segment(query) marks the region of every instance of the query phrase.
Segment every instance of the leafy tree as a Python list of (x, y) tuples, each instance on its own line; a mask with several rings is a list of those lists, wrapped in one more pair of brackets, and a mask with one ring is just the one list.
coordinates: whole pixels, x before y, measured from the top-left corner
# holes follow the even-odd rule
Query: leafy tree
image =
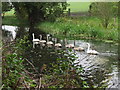
[(92, 3), (90, 6), (90, 12), (91, 14), (96, 16), (101, 20), (103, 27), (107, 28), (107, 27), (109, 24), (110, 19), (114, 16), (117, 16), (117, 10), (118, 12), (117, 8), (118, 10), (117, 3), (111, 2), (94, 2), (96, 3)]
[(5, 12), (10, 11), (12, 8), (11, 4), (8, 2), (2, 2), (2, 11), (3, 17), (4, 19)]
[[(65, 2), (12, 2), (13, 6), (15, 9), (15, 13), (19, 20), (22, 20), (22, 24), (25, 20), (25, 23), (27, 20), (27, 23), (30, 27), (29, 34), (32, 35), (30, 34), (34, 32), (33, 30), (35, 29), (33, 29), (36, 23), (37, 24), (39, 22), (41, 22), (47, 20), (51, 21), (55, 21), (55, 18), (60, 16), (64, 11), (65, 9), (66, 11), (67, 3)], [(31, 40), (31, 37), (30, 38)]]
[(17, 17), (21, 19), (21, 18), (24, 19), (28, 20), (30, 26), (33, 26), (37, 23), (41, 21), (47, 20), (52, 21), (54, 21), (56, 17), (59, 17), (63, 12), (66, 8), (67, 4), (68, 3), (62, 2), (28, 2), (22, 3), (24, 2), (20, 3), (22, 2), (14, 2), (12, 3), (14, 8), (15, 8), (15, 10)]

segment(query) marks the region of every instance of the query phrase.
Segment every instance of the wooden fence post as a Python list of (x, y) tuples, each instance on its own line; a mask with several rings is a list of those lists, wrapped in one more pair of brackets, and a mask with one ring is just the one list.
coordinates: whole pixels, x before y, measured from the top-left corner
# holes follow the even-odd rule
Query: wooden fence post
[(70, 16), (70, 7), (68, 10), (68, 16)]

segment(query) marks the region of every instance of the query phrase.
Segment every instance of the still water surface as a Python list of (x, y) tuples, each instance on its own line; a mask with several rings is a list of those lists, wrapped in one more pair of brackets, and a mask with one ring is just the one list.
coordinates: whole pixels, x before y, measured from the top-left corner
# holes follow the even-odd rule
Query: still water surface
[[(86, 78), (88, 80), (89, 78), (90, 82), (88, 83), (94, 83), (95, 86), (99, 86), (103, 85), (104, 82), (107, 82), (108, 88), (118, 88), (118, 54), (117, 55), (118, 46), (114, 44), (91, 40), (67, 40), (67, 44), (68, 43), (74, 44), (75, 41), (75, 45), (78, 46), (85, 47), (83, 48), (87, 49), (87, 47), (86, 43), (90, 43), (92, 49), (98, 50), (97, 51), (101, 54), (97, 55), (88, 55), (85, 49), (85, 52), (74, 51), (74, 52), (78, 58), (74, 63), (78, 63), (78, 65), (82, 65), (85, 71), (86, 72), (82, 73)], [(25, 57), (26, 58), (32, 62), (38, 70), (40, 69), (43, 64), (48, 64), (56, 60), (57, 56), (56, 52), (55, 54), (55, 49), (54, 47), (50, 48), (46, 47), (41, 47), (40, 45), (36, 45), (35, 48), (29, 48), (24, 55)], [(10, 26), (4, 25), (3, 27), (2, 25), (3, 33), (3, 40), (5, 39), (13, 41), (11, 40), (14, 40), (16, 38), (17, 32), (19, 29), (19, 27), (14, 26)], [(60, 43), (65, 44), (64, 40), (59, 40)], [(52, 37), (50, 39), (54, 41), (54, 36), (50, 36)], [(45, 38), (44, 36), (43, 39), (46, 39), (46, 35), (44, 34)], [(28, 29), (29, 28), (25, 28), (26, 32)]]

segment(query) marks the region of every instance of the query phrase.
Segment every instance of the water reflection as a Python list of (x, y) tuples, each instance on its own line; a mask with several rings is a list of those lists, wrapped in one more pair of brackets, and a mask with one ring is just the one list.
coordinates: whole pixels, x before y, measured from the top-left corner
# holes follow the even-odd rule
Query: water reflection
[(27, 50), (26, 51), (24, 55), (24, 57), (33, 63), (38, 71), (40, 71), (41, 68), (43, 64), (47, 64), (51, 63), (56, 60), (57, 56), (57, 54), (54, 48), (53, 47), (49, 48), (46, 46), (45, 47), (41, 46), (38, 44), (37, 44), (35, 48), (31, 48), (31, 47)]
[[(78, 63), (78, 65), (82, 65), (83, 68), (84, 66), (84, 70), (85, 72), (81, 74), (86, 77), (87, 81), (89, 79), (90, 82), (88, 83), (92, 83), (96, 85), (96, 86), (100, 86), (104, 84), (104, 82), (107, 82), (108, 88), (117, 88), (118, 86), (118, 58), (117, 60), (118, 55), (117, 54), (118, 46), (113, 44), (94, 41), (93, 40), (67, 40), (68, 44), (74, 44), (74, 41), (76, 46), (80, 46), (86, 49), (84, 50), (86, 51), (78, 52), (80, 51), (75, 51), (73, 50), (76, 55), (78, 58), (74, 63)], [(36, 44), (35, 48), (29, 47), (31, 48), (26, 49), (26, 52), (24, 53), (24, 57), (34, 64), (39, 72), (43, 64), (48, 64), (54, 62), (58, 56), (57, 52), (55, 51), (59, 49), (54, 47), (55, 46), (50, 47), (39, 45), (41, 44)], [(101, 54), (97, 55), (88, 55), (86, 52), (87, 47), (86, 43), (88, 43), (88, 41), (91, 45), (91, 48), (96, 50)], [(12, 28), (9, 26), (4, 26), (3, 29), (6, 30), (10, 31), (12, 35), (12, 38), (15, 39), (16, 35), (17, 27)], [(57, 42), (61, 43), (63, 47), (61, 48), (63, 49), (65, 48), (65, 44), (66, 42), (67, 41), (58, 39)], [(50, 39), (54, 43), (55, 43), (54, 38), (56, 37), (51, 36)], [(46, 34), (41, 34), (43, 35), (43, 39), (47, 40)], [(35, 33), (38, 39), (40, 34), (41, 33)], [(30, 66), (25, 65), (28, 67)]]
[[(86, 53), (86, 50), (81, 52), (72, 50), (77, 54), (75, 55), (79, 58), (73, 63), (78, 63), (78, 65), (82, 65), (83, 69), (84, 67), (85, 72), (83, 73), (82, 74), (86, 77), (87, 81), (89, 78), (90, 82), (88, 83), (92, 83), (97, 86), (108, 85), (108, 88), (117, 88), (118, 86), (118, 73), (117, 62), (118, 64), (117, 55), (117, 46), (112, 45), (107, 43), (107, 44), (104, 43), (98, 44), (94, 42), (95, 43), (90, 42), (90, 43), (92, 46), (92, 48), (96, 49), (101, 54), (97, 55), (90, 55)], [(88, 42), (81, 40), (75, 40), (76, 45), (79, 46), (79, 45), (85, 48), (87, 47), (86, 44)], [(69, 40), (67, 41), (69, 44), (73, 44), (74, 42), (74, 40)], [(51, 59), (48, 55), (43, 55), (47, 57), (48, 57), (48, 58), (44, 59), (42, 57), (42, 60), (46, 60)], [(52, 48), (48, 50), (52, 50), (50, 52), (56, 48)], [(55, 60), (55, 58), (53, 54), (53, 59), (51, 60)], [(46, 52), (48, 49), (48, 48), (45, 49), (47, 50), (42, 52)], [(57, 59), (57, 54), (56, 57)], [(62, 41), (64, 41), (63, 39)], [(109, 49), (109, 53), (108, 51)], [(45, 61), (47, 62), (48, 62), (48, 61)], [(49, 54), (50, 56), (50, 53)]]
[(5, 31), (6, 36), (9, 37), (9, 40), (12, 41), (16, 38), (16, 32), (17, 28), (18, 27), (14, 26), (3, 25), (2, 27), (3, 33), (3, 35)]
[[(19, 26), (12, 26), (6, 25), (2, 25), (3, 38), (4, 40), (2, 41), (12, 41), (16, 39), (17, 38), (19, 38), (25, 35), (27, 31), (28, 33), (29, 30), (30, 29), (26, 27), (26, 28), (22, 26), (18, 27)], [(4, 36), (5, 36), (5, 37), (4, 38)]]

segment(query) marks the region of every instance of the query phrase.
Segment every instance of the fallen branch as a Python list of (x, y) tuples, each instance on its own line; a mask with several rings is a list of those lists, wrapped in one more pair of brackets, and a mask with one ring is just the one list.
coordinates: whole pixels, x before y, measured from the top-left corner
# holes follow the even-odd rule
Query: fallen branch
[(26, 60), (33, 68), (36, 73), (39, 73), (35, 68), (33, 64), (29, 61), (26, 59)]
[(38, 87), (39, 89), (40, 90), (41, 86), (41, 76), (40, 74), (39, 85)]

